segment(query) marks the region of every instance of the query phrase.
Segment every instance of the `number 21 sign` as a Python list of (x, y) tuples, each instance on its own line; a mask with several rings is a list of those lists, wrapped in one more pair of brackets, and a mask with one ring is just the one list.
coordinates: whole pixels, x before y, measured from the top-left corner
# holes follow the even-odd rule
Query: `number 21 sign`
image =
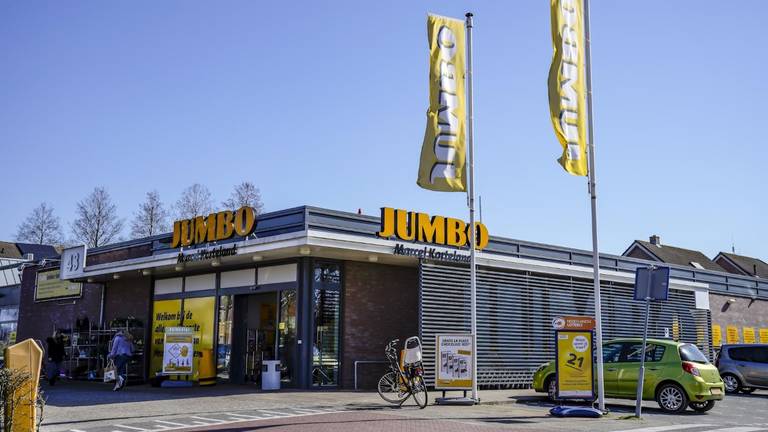
[(593, 364), (593, 340), (592, 335), (593, 321), (591, 317), (579, 317), (578, 325), (567, 325), (571, 321), (576, 322), (575, 317), (565, 317), (565, 319), (558, 318), (553, 322), (556, 337), (557, 399), (581, 399), (594, 400)]

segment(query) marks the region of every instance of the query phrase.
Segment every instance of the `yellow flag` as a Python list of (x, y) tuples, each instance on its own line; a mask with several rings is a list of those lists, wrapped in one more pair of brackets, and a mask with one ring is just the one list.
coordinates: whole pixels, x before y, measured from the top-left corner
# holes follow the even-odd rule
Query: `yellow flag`
[(430, 52), (430, 104), (427, 114), (427, 124), (421, 153), (417, 184), (423, 188), (437, 191), (456, 192), (466, 191), (465, 142), (466, 117), (465, 112), (465, 39), (463, 21), (429, 14), (427, 23)]
[(551, 119), (557, 136), (563, 148), (563, 154), (558, 160), (565, 170), (574, 175), (584, 176), (588, 174), (586, 149), (587, 143), (586, 135), (587, 121), (585, 60), (583, 11), (581, 0), (551, 0), (551, 15), (552, 35), (554, 52), (548, 80), (548, 88)]

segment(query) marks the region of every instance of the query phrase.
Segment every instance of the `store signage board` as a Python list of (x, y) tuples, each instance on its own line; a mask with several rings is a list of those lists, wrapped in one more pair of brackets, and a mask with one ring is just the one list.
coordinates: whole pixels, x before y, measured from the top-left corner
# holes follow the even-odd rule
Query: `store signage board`
[[(463, 248), (467, 247), (471, 236), (471, 230), (468, 224), (459, 219), (440, 216), (433, 216), (423, 213), (385, 207), (381, 207), (381, 227), (376, 236), (387, 239), (393, 237), (406, 242), (416, 242)], [(489, 242), (489, 235), (486, 225), (476, 221), (476, 250), (483, 250)]]
[(54, 270), (40, 271), (37, 274), (35, 290), (35, 302), (58, 300), (76, 298), (82, 297), (82, 283), (78, 283), (60, 279), (60, 269), (52, 269)]
[(435, 389), (442, 390), (471, 390), (473, 386), (473, 369), (472, 364), (474, 344), (474, 337), (470, 334), (437, 334), (436, 339), (435, 372), (436, 370), (435, 383)]
[(173, 226), (172, 248), (184, 247), (229, 239), (235, 235), (246, 237), (253, 233), (257, 224), (255, 211), (252, 207), (244, 206), (235, 211), (228, 210), (212, 213), (207, 216), (199, 216), (189, 219), (176, 220)]
[(86, 263), (87, 248), (86, 245), (81, 245), (65, 249), (62, 253), (60, 264), (60, 279), (74, 279), (83, 276)]
[(411, 248), (399, 243), (395, 245), (393, 255), (410, 256), (419, 258), (439, 261), (465, 263), (470, 263), (470, 256), (466, 254), (462, 254), (455, 250), (451, 251), (438, 249), (433, 247)]
[[(555, 331), (556, 343), (556, 361), (557, 399), (579, 399), (594, 400), (593, 357), (593, 338), (592, 327), (585, 326), (581, 329), (569, 329), (565, 325)], [(585, 317), (584, 322), (588, 322), (590, 317)]]
[(163, 365), (162, 372), (166, 375), (191, 375), (193, 372), (193, 359), (194, 351), (193, 347), (194, 337), (194, 332), (193, 328), (187, 327), (166, 327), (164, 335)]
[(714, 324), (712, 326), (712, 341), (713, 347), (720, 347), (722, 343), (722, 329), (720, 325)]
[(184, 263), (189, 262), (202, 261), (221, 257), (237, 255), (237, 245), (233, 245), (228, 247), (221, 246), (202, 249), (197, 249), (190, 251), (183, 251), (178, 253), (177, 258), (177, 263)]

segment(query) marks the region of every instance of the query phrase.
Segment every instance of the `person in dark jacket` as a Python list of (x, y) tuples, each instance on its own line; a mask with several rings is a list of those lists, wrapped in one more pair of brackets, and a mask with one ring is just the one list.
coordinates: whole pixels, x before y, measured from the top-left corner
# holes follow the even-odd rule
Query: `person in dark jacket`
[(47, 355), (48, 359), (47, 378), (49, 385), (53, 386), (58, 379), (62, 362), (65, 354), (63, 338), (62, 334), (54, 334), (54, 336), (47, 338)]

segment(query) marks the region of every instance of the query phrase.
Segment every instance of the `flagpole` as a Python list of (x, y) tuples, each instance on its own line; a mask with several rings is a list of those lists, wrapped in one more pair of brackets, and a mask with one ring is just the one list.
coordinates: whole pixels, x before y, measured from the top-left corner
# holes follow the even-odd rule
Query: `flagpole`
[(588, 121), (588, 175), (588, 188), (590, 192), (593, 258), (594, 301), (596, 325), (596, 344), (598, 396), (598, 405), (600, 410), (605, 412), (603, 359), (602, 344), (601, 293), (599, 267), (599, 258), (597, 224), (597, 204), (593, 125), (592, 83), (591, 70), (591, 50), (590, 27), (589, 0), (583, 0), (584, 21), (585, 71), (586, 78)]
[(477, 377), (477, 328), (476, 297), (476, 255), (475, 251), (476, 235), (474, 207), (475, 195), (474, 163), (473, 120), (472, 52), (472, 32), (473, 24), (472, 20), (473, 14), (469, 11), (466, 15), (467, 71), (466, 75), (467, 89), (468, 141), (469, 179), (468, 196), (470, 233), (469, 239), (470, 253), (470, 307), (471, 333), (474, 340), (472, 366), (472, 399), (477, 403), (479, 403)]

